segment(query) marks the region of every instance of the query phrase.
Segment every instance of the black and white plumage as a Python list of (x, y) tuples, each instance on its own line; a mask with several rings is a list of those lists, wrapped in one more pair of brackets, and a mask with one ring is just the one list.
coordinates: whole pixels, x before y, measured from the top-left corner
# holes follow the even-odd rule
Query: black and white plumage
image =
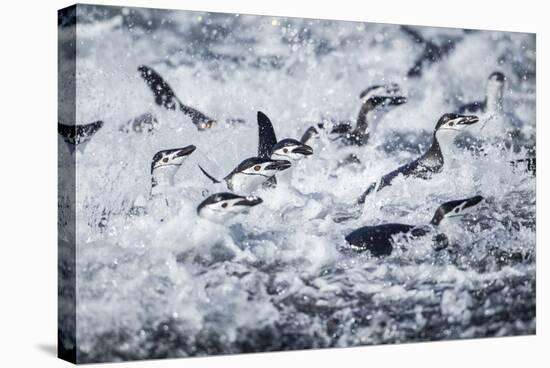
[(158, 193), (161, 187), (170, 187), (174, 185), (174, 178), (177, 172), (184, 162), (196, 149), (195, 145), (190, 145), (185, 147), (163, 150), (156, 153), (153, 157), (151, 163), (151, 194), (153, 195)]
[(223, 222), (230, 218), (240, 214), (246, 213), (253, 207), (262, 203), (263, 201), (260, 197), (254, 196), (243, 196), (227, 192), (219, 192), (208, 197), (203, 201), (201, 202), (197, 208), (197, 213), (200, 217), (208, 219), (215, 222)]
[(196, 126), (198, 130), (203, 130), (211, 128), (212, 126), (216, 124), (216, 120), (208, 116), (196, 109), (182, 103), (175, 94), (173, 90), (165, 80), (154, 70), (152, 68), (145, 65), (141, 65), (137, 69), (153, 93), (156, 104), (170, 110), (179, 110), (185, 115), (191, 118), (192, 123)]
[[(222, 179), (228, 189), (233, 192), (247, 194), (251, 193), (262, 184), (266, 182), (278, 172), (285, 170), (291, 167), (291, 163), (286, 160), (273, 160), (269, 158), (251, 157), (243, 161), (227, 175)], [(215, 184), (222, 183), (222, 180), (218, 180), (199, 165), (200, 170)]]
[(103, 121), (99, 120), (88, 124), (72, 125), (65, 125), (58, 121), (58, 133), (63, 139), (65, 141), (71, 152), (74, 152), (77, 147), (82, 148), (104, 125)]
[(355, 127), (348, 123), (342, 123), (333, 127), (330, 134), (347, 144), (361, 146), (366, 144), (370, 136), (368, 121), (368, 114), (379, 108), (402, 105), (407, 102), (407, 98), (402, 95), (399, 85), (393, 83), (386, 85), (374, 85), (362, 91), (359, 96), (362, 102), (356, 121)]
[(443, 115), (438, 121), (434, 129), (431, 147), (419, 158), (398, 168), (382, 177), (379, 181), (371, 184), (358, 200), (359, 204), (363, 204), (367, 196), (376, 191), (379, 191), (385, 187), (391, 185), (392, 181), (399, 176), (420, 178), (425, 180), (430, 179), (432, 175), (442, 171), (446, 157), (450, 155), (450, 151), (454, 143), (454, 138), (463, 128), (478, 122), (479, 118), (474, 115), (464, 115), (449, 113)]
[(489, 113), (494, 114), (503, 110), (503, 98), (505, 81), (506, 79), (503, 73), (496, 71), (491, 74), (488, 79), (486, 89), (485, 99), (481, 101), (475, 101), (461, 105), (458, 109), (458, 113), (465, 114), (465, 113), (472, 114), (476, 114)]
[(475, 196), (470, 198), (450, 201), (443, 204), (437, 209), (428, 225), (413, 225), (393, 223), (362, 227), (352, 232), (345, 237), (348, 247), (342, 250), (360, 252), (369, 251), (374, 257), (386, 256), (391, 254), (394, 248), (396, 237), (403, 236), (411, 238), (418, 238), (434, 234), (433, 241), (433, 246), (435, 250), (440, 250), (446, 248), (448, 241), (447, 237), (442, 233), (437, 233), (438, 228), (442, 221), (449, 218), (464, 215), (466, 211), (477, 205), (483, 200), (483, 196)]
[[(313, 154), (313, 149), (309, 146), (293, 138), (286, 138), (279, 141), (277, 140), (273, 125), (269, 118), (263, 112), (258, 111), (257, 115), (259, 138), (258, 153), (258, 157), (265, 158), (279, 159), (293, 161), (298, 161)], [(305, 139), (309, 136), (308, 130), (304, 135)]]

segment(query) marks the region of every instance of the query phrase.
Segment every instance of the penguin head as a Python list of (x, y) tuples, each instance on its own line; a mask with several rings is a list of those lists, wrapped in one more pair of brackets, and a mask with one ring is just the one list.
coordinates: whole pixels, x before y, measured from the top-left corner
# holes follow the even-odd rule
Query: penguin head
[(502, 106), (502, 101), (504, 90), (505, 81), (506, 79), (503, 73), (496, 71), (491, 74), (488, 79), (487, 84), (486, 98), (487, 106), (489, 110), (493, 110), (497, 109)]
[(291, 163), (286, 160), (275, 160), (268, 158), (252, 157), (243, 161), (228, 175), (224, 178), (230, 190), (240, 192), (250, 192), (280, 171), (285, 170), (291, 167)]
[(435, 128), (435, 132), (446, 131), (459, 131), (470, 125), (478, 122), (479, 118), (474, 115), (464, 115), (453, 113), (447, 113), (442, 116), (438, 121)]
[(280, 141), (273, 147), (271, 157), (272, 159), (276, 159), (293, 161), (297, 161), (305, 157), (313, 154), (313, 149), (308, 145), (304, 144), (297, 140), (288, 138)]
[(506, 78), (505, 77), (503, 73), (498, 71), (495, 71), (489, 76), (488, 80), (489, 82), (493, 82), (501, 84), (504, 84)]
[(279, 171), (287, 169), (291, 167), (291, 163), (286, 160), (276, 160), (267, 158), (253, 157), (242, 161), (232, 173), (233, 174), (244, 174), (250, 176), (262, 176), (268, 178), (274, 175)]
[(260, 197), (252, 196), (242, 196), (226, 192), (212, 194), (202, 202), (201, 202), (197, 208), (197, 212), (200, 217), (208, 219), (215, 222), (223, 222), (232, 217), (239, 214), (246, 213), (253, 207), (263, 202), (263, 201)]
[(403, 104), (407, 102), (407, 98), (401, 94), (399, 85), (395, 83), (392, 83), (387, 85), (375, 85), (370, 87), (366, 89), (361, 92), (360, 97), (363, 101), (363, 103), (369, 103), (371, 107), (399, 105)]
[(482, 196), (478, 195), (476, 196), (459, 200), (455, 200), (444, 203), (436, 210), (434, 215), (430, 223), (435, 226), (439, 225), (443, 220), (464, 215), (466, 213), (485, 199)]
[(151, 173), (160, 168), (169, 168), (171, 167), (176, 168), (182, 165), (186, 158), (193, 153), (196, 149), (195, 145), (190, 145), (185, 147), (165, 150), (160, 151), (156, 153), (153, 157), (151, 165)]

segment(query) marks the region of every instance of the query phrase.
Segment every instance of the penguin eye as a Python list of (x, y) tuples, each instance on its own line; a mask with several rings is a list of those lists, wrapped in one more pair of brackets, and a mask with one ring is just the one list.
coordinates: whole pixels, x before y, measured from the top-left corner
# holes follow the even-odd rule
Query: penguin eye
[(454, 124), (454, 122), (452, 121), (448, 123), (449, 126), (453, 126)]
[(225, 208), (229, 205), (227, 203), (223, 203), (221, 206), (223, 208)]
[(164, 158), (163, 159), (162, 161), (165, 163), (168, 162), (169, 159), (166, 157)]
[(283, 151), (284, 153), (288, 153), (288, 149), (286, 148), (284, 148)]
[(260, 165), (256, 165), (255, 167), (254, 165), (254, 170), (257, 171), (258, 171), (262, 168), (261, 167)]
[(459, 213), (460, 209), (461, 208), (456, 207), (458, 208), (455, 208), (454, 212), (457, 213)]

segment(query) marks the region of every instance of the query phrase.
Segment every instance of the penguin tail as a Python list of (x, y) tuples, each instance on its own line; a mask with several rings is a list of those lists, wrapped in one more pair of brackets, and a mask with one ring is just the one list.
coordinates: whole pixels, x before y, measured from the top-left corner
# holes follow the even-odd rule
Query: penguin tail
[(222, 182), (220, 181), (211, 175), (204, 169), (199, 165), (198, 166), (199, 168), (206, 177), (211, 180), (214, 184), (218, 184)]

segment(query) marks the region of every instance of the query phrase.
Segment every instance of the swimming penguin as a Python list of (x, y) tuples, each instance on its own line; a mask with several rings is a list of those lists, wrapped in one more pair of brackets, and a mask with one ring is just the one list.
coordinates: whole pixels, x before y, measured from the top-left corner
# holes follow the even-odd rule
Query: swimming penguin
[(403, 25), (399, 28), (416, 43), (423, 46), (423, 51), (415, 61), (414, 65), (409, 70), (407, 73), (407, 77), (420, 77), (424, 68), (441, 60), (449, 54), (455, 49), (458, 39), (448, 39), (440, 45), (426, 39), (417, 31), (411, 27), (406, 25)]
[(367, 118), (369, 113), (378, 108), (392, 106), (397, 106), (407, 102), (407, 98), (400, 93), (400, 88), (398, 84), (393, 83), (388, 85), (374, 85), (362, 91), (359, 96), (362, 101), (361, 106), (356, 121), (355, 129), (348, 123), (342, 123), (334, 126), (330, 134), (337, 135), (336, 139), (340, 138), (347, 144), (361, 146), (367, 144), (370, 134)]
[[(233, 192), (248, 194), (275, 175), (278, 172), (288, 169), (292, 164), (286, 160), (273, 160), (268, 158), (252, 157), (243, 161), (223, 179), (228, 189)], [(208, 173), (199, 165), (200, 170), (214, 183), (220, 183), (222, 182)]]
[(151, 163), (151, 187), (148, 199), (141, 195), (135, 199), (127, 215), (134, 216), (140, 215), (153, 212), (163, 222), (166, 215), (166, 209), (174, 206), (171, 194), (174, 194), (175, 184), (174, 180), (176, 174), (185, 161), (196, 149), (195, 145), (190, 145), (182, 148), (169, 149), (158, 151), (153, 157)]
[(395, 243), (395, 237), (402, 236), (413, 238), (418, 238), (434, 234), (432, 247), (436, 250), (441, 250), (447, 247), (448, 243), (447, 237), (441, 233), (437, 233), (438, 228), (443, 220), (454, 217), (464, 215), (466, 211), (477, 205), (483, 200), (483, 196), (475, 196), (467, 199), (449, 201), (443, 204), (436, 210), (432, 219), (428, 225), (419, 225), (421, 226), (394, 223), (362, 227), (352, 232), (345, 237), (346, 242), (349, 244), (349, 248), (343, 248), (344, 251), (350, 250), (358, 252), (369, 251), (374, 257), (386, 256), (391, 254)]
[[(304, 158), (313, 154), (313, 148), (302, 142), (292, 138), (286, 138), (280, 141), (277, 140), (273, 125), (268, 117), (263, 112), (258, 111), (257, 115), (259, 138), (258, 157), (275, 159), (288, 160), (292, 162), (296, 162)], [(315, 134), (311, 129), (315, 129), (311, 126), (304, 134), (302, 139), (309, 140), (310, 135)], [(272, 176), (267, 182), (266, 184), (273, 186), (277, 184), (276, 176)]]
[(445, 157), (449, 156), (454, 144), (454, 138), (462, 129), (479, 121), (478, 117), (474, 115), (463, 115), (452, 113), (446, 113), (438, 121), (434, 130), (431, 147), (419, 158), (385, 175), (377, 182), (371, 184), (358, 200), (358, 204), (364, 203), (367, 196), (373, 192), (378, 191), (387, 186), (391, 185), (392, 181), (400, 175), (407, 177), (413, 176), (413, 177), (428, 180), (434, 174), (441, 172), (443, 169)]
[(259, 138), (258, 157), (294, 161), (298, 161), (313, 154), (313, 148), (295, 139), (290, 138), (286, 138), (280, 141), (277, 140), (273, 125), (268, 117), (263, 112), (258, 111), (257, 115)]
[(204, 130), (210, 128), (216, 124), (216, 120), (209, 117), (194, 108), (184, 105), (177, 97), (172, 89), (155, 70), (145, 65), (139, 65), (138, 70), (143, 78), (147, 83), (154, 95), (156, 104), (170, 110), (174, 110), (178, 109), (192, 119), (193, 124), (197, 127), (198, 130)]
[(239, 214), (247, 213), (253, 207), (264, 202), (260, 197), (252, 196), (242, 196), (226, 192), (222, 192), (213, 194), (200, 203), (197, 209), (197, 214), (201, 217), (216, 222), (223, 222)]
[(195, 145), (190, 145), (185, 147), (163, 150), (158, 152), (153, 156), (151, 164), (151, 196), (154, 196), (163, 190), (174, 186), (174, 178), (177, 172), (184, 162), (196, 149)]
[(102, 128), (104, 124), (103, 121), (99, 120), (88, 124), (74, 125), (65, 125), (58, 121), (58, 133), (63, 139), (66, 143), (71, 153), (74, 152), (77, 147), (83, 151), (85, 144), (89, 142), (92, 137), (96, 134), (98, 130)]
[(458, 111), (459, 113), (478, 114), (485, 113), (494, 114), (503, 110), (503, 96), (505, 81), (505, 77), (503, 73), (496, 71), (489, 76), (487, 83), (485, 99), (481, 101), (470, 102), (459, 107)]

